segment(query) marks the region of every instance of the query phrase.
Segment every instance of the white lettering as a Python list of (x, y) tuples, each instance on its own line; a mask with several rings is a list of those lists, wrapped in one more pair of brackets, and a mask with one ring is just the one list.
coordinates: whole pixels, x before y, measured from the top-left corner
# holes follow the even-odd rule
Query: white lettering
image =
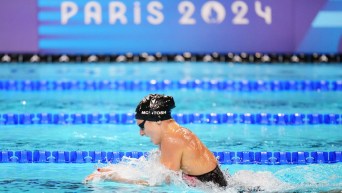
[(126, 11), (126, 6), (121, 2), (111, 2), (109, 5), (109, 23), (111, 24), (115, 24), (117, 20), (120, 20), (121, 24), (127, 24), (127, 19), (125, 15)]
[(137, 24), (141, 24), (141, 9), (140, 2), (135, 2), (134, 5), (134, 23)]
[(265, 20), (266, 24), (272, 24), (272, 14), (271, 7), (269, 6), (265, 6), (265, 11), (262, 10), (262, 6), (260, 1), (256, 1), (255, 4), (255, 10), (256, 14)]
[(85, 16), (84, 20), (85, 24), (91, 24), (93, 18), (96, 24), (101, 24), (102, 22), (102, 12), (101, 5), (98, 3), (94, 1), (93, 1), (86, 3), (85, 9), (84, 7)]
[(66, 1), (61, 4), (61, 23), (62, 25), (66, 25), (71, 17), (73, 17), (78, 12), (78, 8), (77, 4), (73, 3), (75, 2), (68, 1)]
[(155, 115), (162, 115), (167, 114), (167, 111), (142, 111), (141, 114), (148, 115), (150, 114)]
[[(99, 25), (103, 23), (103, 19), (108, 17), (108, 23), (113, 25), (119, 23), (123, 25), (128, 24), (128, 14), (131, 24), (139, 25), (145, 22), (152, 25), (159, 25), (163, 23), (165, 16), (163, 12), (163, 4), (157, 0), (149, 0), (144, 8), (140, 0), (135, 0), (128, 5), (129, 2), (117, 0), (110, 0), (106, 2), (102, 2), (98, 0), (88, 0), (84, 5), (84, 13), (77, 15), (79, 11), (79, 6), (84, 4), (77, 5), (77, 1), (67, 0), (63, 0), (60, 7), (61, 17), (61, 24), (65, 25), (77, 19), (75, 16), (83, 16), (84, 25), (95, 24)], [(201, 13), (199, 18), (197, 18), (199, 14), (195, 5), (198, 5), (194, 1), (186, 0), (181, 0), (178, 5), (178, 12), (180, 13), (180, 17), (178, 23), (182, 25), (195, 25), (199, 19), (209, 24), (220, 24), (225, 21), (228, 8), (221, 1), (213, 0), (208, 0), (204, 2), (199, 7)], [(272, 23), (272, 10), (270, 6), (265, 5), (259, 0), (255, 0), (253, 6), (249, 7), (245, 0), (234, 0), (231, 5), (232, 21), (232, 25), (248, 25), (250, 22), (248, 15), (250, 9), (254, 10), (258, 17), (264, 19), (266, 24), (271, 25)], [(108, 14), (107, 16), (102, 15), (107, 11), (102, 12), (104, 9), (108, 9)], [(133, 10), (127, 10), (127, 6), (128, 6)], [(170, 13), (170, 17), (176, 14)], [(176, 19), (171, 18), (171, 22)]]
[(232, 5), (232, 12), (236, 15), (233, 20), (233, 24), (244, 25), (249, 24), (249, 20), (244, 16), (246, 15), (248, 11), (248, 7), (246, 3), (242, 1), (235, 1)]
[(148, 12), (152, 14), (154, 16), (149, 15), (147, 18), (150, 24), (157, 25), (162, 23), (164, 19), (164, 16), (161, 11), (163, 9), (163, 5), (159, 2), (157, 1), (153, 1), (149, 3), (147, 7)]
[(178, 10), (182, 15), (182, 16), (179, 21), (180, 24), (187, 25), (193, 25), (197, 22), (196, 21), (192, 16), (193, 15), (195, 11), (195, 7), (193, 3), (189, 1), (183, 1), (179, 4), (178, 9)]
[(207, 1), (203, 6), (201, 11), (201, 15), (203, 19), (206, 23), (214, 23), (218, 24), (223, 22), (226, 16), (226, 12), (224, 6), (220, 3), (216, 1)]

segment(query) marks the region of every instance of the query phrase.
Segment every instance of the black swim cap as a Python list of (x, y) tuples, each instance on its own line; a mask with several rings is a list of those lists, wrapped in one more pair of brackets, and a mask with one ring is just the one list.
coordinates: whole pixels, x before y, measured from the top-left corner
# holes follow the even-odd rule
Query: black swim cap
[(159, 94), (151, 94), (147, 96), (137, 105), (135, 118), (138, 119), (152, 121), (159, 121), (164, 120), (171, 119), (171, 109), (175, 108), (175, 103), (173, 97)]

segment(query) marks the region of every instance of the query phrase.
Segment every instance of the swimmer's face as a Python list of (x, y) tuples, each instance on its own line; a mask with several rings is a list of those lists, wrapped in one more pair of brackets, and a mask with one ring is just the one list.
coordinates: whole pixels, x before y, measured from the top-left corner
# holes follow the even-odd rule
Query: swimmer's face
[(160, 144), (160, 140), (161, 136), (160, 129), (159, 125), (155, 122), (147, 121), (146, 120), (144, 124), (144, 120), (137, 119), (136, 122), (137, 124), (140, 128), (140, 135), (142, 136), (146, 136), (150, 138), (152, 143), (156, 145), (158, 145)]

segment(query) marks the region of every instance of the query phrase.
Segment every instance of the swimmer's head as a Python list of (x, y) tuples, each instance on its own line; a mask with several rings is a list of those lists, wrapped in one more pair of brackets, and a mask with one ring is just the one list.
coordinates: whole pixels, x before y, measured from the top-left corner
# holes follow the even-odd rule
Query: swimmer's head
[(138, 119), (150, 121), (159, 121), (171, 119), (171, 109), (175, 108), (175, 103), (173, 97), (159, 94), (150, 94), (147, 96), (141, 101), (140, 102), (136, 108), (136, 113), (135, 118)]

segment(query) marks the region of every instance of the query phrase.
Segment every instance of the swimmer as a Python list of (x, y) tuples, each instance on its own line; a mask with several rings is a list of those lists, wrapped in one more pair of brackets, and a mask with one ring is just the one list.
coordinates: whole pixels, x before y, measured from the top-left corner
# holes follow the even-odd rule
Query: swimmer
[(85, 180), (85, 182), (88, 182), (93, 180), (97, 178), (108, 181), (120, 182), (122, 183), (135, 184), (148, 186), (149, 184), (148, 182), (144, 180), (140, 180), (126, 179), (121, 177), (109, 167), (102, 167), (104, 168), (99, 168), (97, 169), (98, 173), (94, 173), (89, 175)]
[[(160, 157), (160, 162), (167, 168), (173, 171), (181, 171), (185, 182), (191, 186), (196, 186), (196, 181), (207, 182), (211, 182), (221, 187), (227, 187), (227, 181), (224, 176), (213, 153), (202, 143), (196, 135), (189, 130), (181, 126), (171, 118), (171, 109), (175, 108), (175, 103), (173, 97), (159, 94), (150, 94), (143, 99), (138, 105), (136, 109), (136, 122), (140, 129), (140, 135), (143, 136), (149, 137), (152, 143), (159, 146), (161, 156)], [(107, 180), (135, 184), (149, 185), (146, 181), (140, 180), (133, 180), (123, 179), (117, 176), (113, 175)], [(86, 181), (90, 181), (99, 175), (101, 176), (101, 171), (106, 172), (107, 168), (99, 168), (100, 174), (91, 174), (86, 179)], [(165, 182), (169, 182), (166, 178)]]

